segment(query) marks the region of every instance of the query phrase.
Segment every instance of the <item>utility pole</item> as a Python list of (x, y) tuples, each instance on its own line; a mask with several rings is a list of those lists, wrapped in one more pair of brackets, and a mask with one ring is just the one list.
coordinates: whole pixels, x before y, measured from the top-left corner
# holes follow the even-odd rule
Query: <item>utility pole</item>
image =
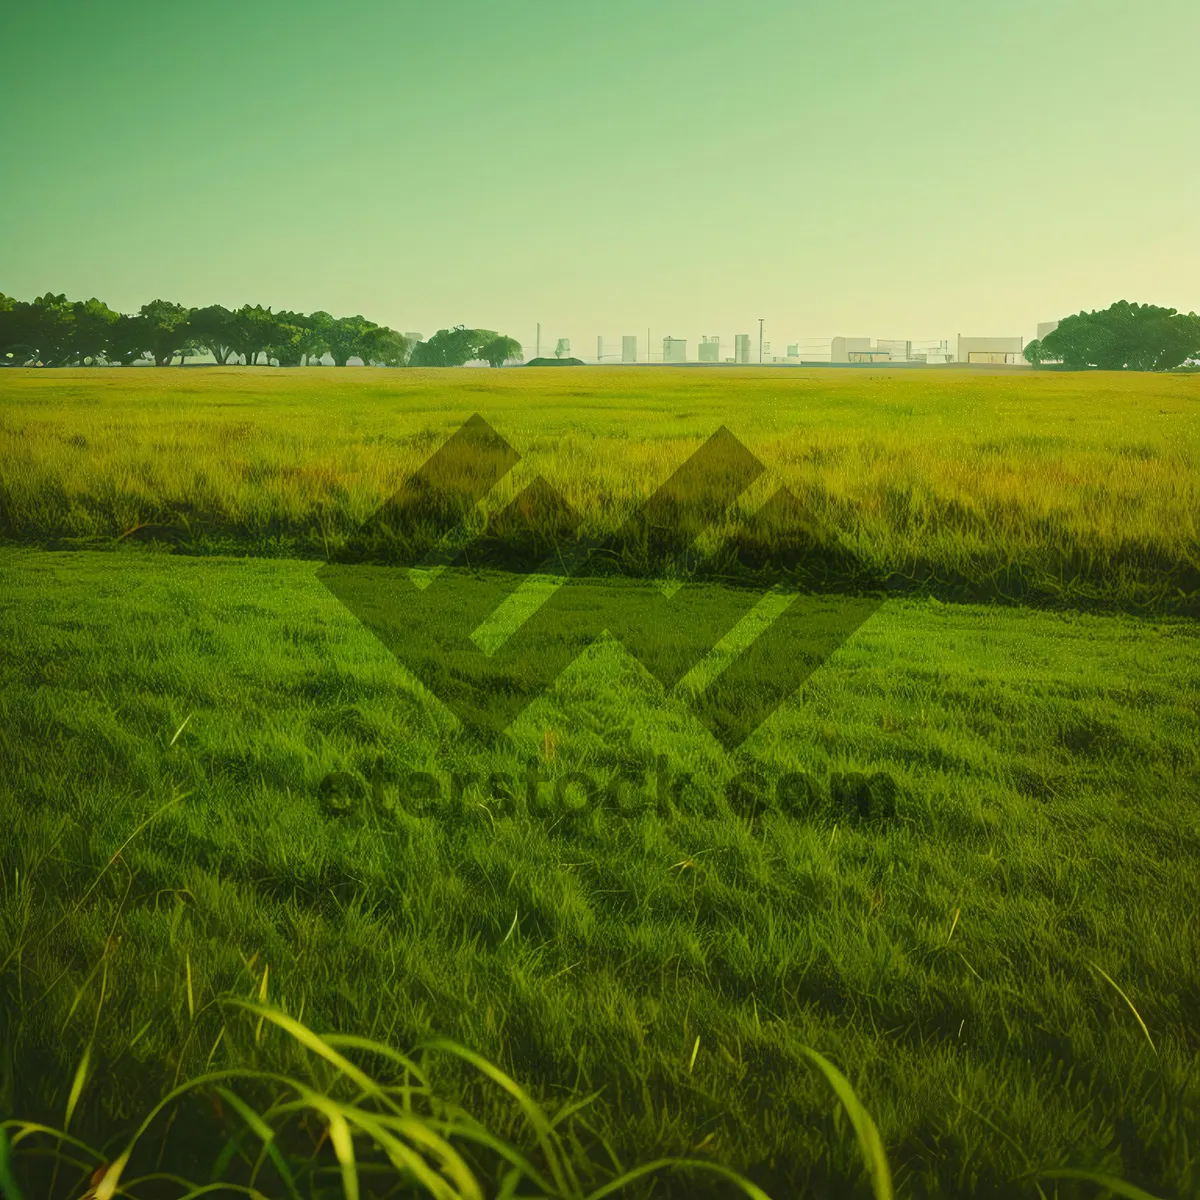
[(540, 321), (537, 326), (535, 353), (535, 357), (540, 357)]
[(763, 325), (764, 319), (759, 318), (760, 331), (759, 344), (759, 362), (761, 366), (763, 362)]
[(652, 360), (650, 337), (650, 327), (647, 327), (646, 352), (646, 361), (648, 365)]
[(598, 335), (597, 340), (597, 362), (599, 365), (602, 361), (603, 355), (603, 339), (602, 335)]

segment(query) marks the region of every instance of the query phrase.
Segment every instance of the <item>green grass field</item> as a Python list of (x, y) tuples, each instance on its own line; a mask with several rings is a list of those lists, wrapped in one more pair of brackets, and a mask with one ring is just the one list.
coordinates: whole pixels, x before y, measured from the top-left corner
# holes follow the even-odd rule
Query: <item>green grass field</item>
[[(95, 1154), (37, 1135), (19, 1143), (16, 1168), (45, 1186), (58, 1153), (57, 1193), (78, 1200), (80, 1170), (116, 1157), (142, 1119), (175, 1084), (218, 1070), (274, 1071), (335, 1095), (331, 1065), (233, 998), (274, 1007), (316, 1031), (371, 1038), (406, 1053), (441, 1035), (510, 1073), (556, 1122), (562, 1164), (512, 1095), (453, 1052), (419, 1051), (449, 1130), (486, 1195), (584, 1195), (636, 1165), (672, 1155), (734, 1169), (774, 1196), (884, 1197), (852, 1122), (809, 1049), (843, 1072), (877, 1128), (897, 1197), (1100, 1197), (1087, 1172), (1177, 1200), (1200, 1192), (1200, 630), (1180, 582), (1196, 568), (1200, 382), (1196, 377), (782, 371), (194, 372), (6, 372), (0, 379), (4, 548), (0, 548), (0, 806), (7, 834), (0, 842), (0, 1113), (64, 1127)], [(732, 755), (610, 638), (594, 643), (490, 750), (477, 744), (318, 580), (319, 560), (473, 411), (480, 411), (526, 455), (507, 494), (542, 473), (599, 529), (610, 528), (723, 422), (819, 512), (824, 526), (885, 574), (928, 563), (925, 581), (891, 597)], [(227, 1178), (246, 1180), (262, 1153), (248, 1121), (212, 1084), (165, 1110), (139, 1144), (140, 1166), (206, 1183), (224, 1146)], [(300, 1194), (342, 1196), (336, 1120), (316, 1105), (272, 1117), (283, 1161), (311, 1163)], [(894, 817), (856, 820), (833, 802), (831, 781), (844, 772), (885, 772), (899, 785)], [(989, 605), (939, 602), (937, 581), (965, 577), (977, 591), (1018, 553), (1027, 585)], [(739, 1195), (732, 1180), (664, 1168), (621, 1195)], [(395, 1170), (372, 1175), (389, 1142), (358, 1137), (364, 1195), (418, 1195)], [(636, 779), (618, 810), (559, 783), (571, 772)], [(504, 1193), (504, 1146), (547, 1178)], [(793, 805), (776, 785), (799, 770), (819, 784), (813, 803)], [(358, 1047), (359, 1059), (404, 1092), (404, 1066)], [(262, 1076), (234, 1088), (263, 1112), (281, 1090)], [(359, 782), (360, 794), (335, 807), (321, 792), (332, 772)], [(290, 1194), (269, 1158), (258, 1184), (271, 1197)], [(1073, 554), (1093, 564), (1085, 581), (1062, 570)]]
[[(893, 590), (960, 600), (1020, 602), (1140, 613), (1200, 615), (1200, 377), (1057, 373), (634, 369), (413, 371), (220, 369), (5, 372), (0, 417), (0, 539), (45, 547), (108, 547), (118, 540), (157, 540), (195, 552), (324, 557), (333, 552), (468, 415), (480, 410), (524, 457), (489, 500), (499, 506), (540, 474), (582, 515), (584, 535), (610, 532), (722, 422), (770, 469), (731, 513), (726, 533), (781, 482), (792, 489), (815, 524), (803, 548), (810, 558), (837, 544)], [(757, 540), (778, 549), (791, 531), (759, 528)]]

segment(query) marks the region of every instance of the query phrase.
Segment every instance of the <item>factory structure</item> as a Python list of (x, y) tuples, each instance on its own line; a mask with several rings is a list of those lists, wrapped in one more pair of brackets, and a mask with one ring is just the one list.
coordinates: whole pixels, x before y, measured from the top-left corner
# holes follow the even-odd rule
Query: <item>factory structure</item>
[[(703, 335), (690, 349), (687, 339), (668, 334), (652, 342), (647, 329), (644, 344), (637, 334), (621, 335), (619, 355), (614, 344), (598, 334), (595, 362), (628, 364), (659, 363), (671, 365), (696, 364), (842, 366), (881, 364), (920, 366), (954, 365), (1000, 367), (1028, 367), (1024, 357), (1025, 341), (1022, 336), (972, 335), (958, 334), (955, 338), (927, 341), (846, 336), (788, 342), (785, 354), (773, 353), (771, 341), (763, 340), (761, 328), (757, 337), (744, 333), (733, 336), (732, 354), (719, 334)], [(1054, 329), (1058, 322), (1045, 322), (1037, 325), (1039, 340)], [(561, 338), (556, 353), (565, 353), (570, 341)]]

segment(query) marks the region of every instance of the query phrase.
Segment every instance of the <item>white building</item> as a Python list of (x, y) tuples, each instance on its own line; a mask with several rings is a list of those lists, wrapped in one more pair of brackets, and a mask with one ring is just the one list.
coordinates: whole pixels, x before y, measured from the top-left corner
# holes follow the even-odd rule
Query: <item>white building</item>
[(683, 363), (687, 362), (686, 353), (686, 340), (667, 336), (663, 340), (663, 363)]
[(751, 342), (750, 334), (739, 334), (735, 336), (735, 362), (739, 364), (750, 364)]
[(870, 350), (870, 337), (833, 337), (831, 345), (831, 362), (848, 362), (853, 360), (848, 356), (852, 353), (859, 353)]
[(622, 338), (622, 363), (635, 363), (638, 361), (637, 354), (637, 337), (634, 335), (624, 335)]
[(705, 336), (701, 338), (698, 354), (700, 362), (720, 362), (720, 341), (719, 336), (714, 335), (710, 337)]
[(862, 337), (834, 337), (831, 343), (831, 362), (839, 363), (866, 363), (891, 361), (891, 352), (881, 346), (871, 347), (870, 338)]
[(889, 340), (880, 339), (875, 343), (878, 349), (887, 351), (891, 361), (909, 361), (912, 354), (912, 343), (908, 340), (889, 339)]
[(963, 337), (960, 333), (957, 340), (956, 362), (970, 364), (1016, 365), (1024, 363), (1023, 354), (1023, 337)]

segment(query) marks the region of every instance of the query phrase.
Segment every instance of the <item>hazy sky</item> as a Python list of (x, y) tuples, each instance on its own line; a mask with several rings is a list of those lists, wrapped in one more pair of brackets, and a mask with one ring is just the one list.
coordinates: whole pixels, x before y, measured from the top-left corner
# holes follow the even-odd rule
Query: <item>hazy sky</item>
[(836, 334), (921, 338), (1034, 333), (1036, 322), (1126, 299), (1200, 310), (1200, 0), (760, 0), (751, 6), (698, 0), (338, 0), (153, 0), (0, 0), (5, 83), (0, 118), (0, 290), (26, 299), (49, 289), (131, 310), (150, 297), (353, 313), (424, 334), (455, 323), (496, 328), (532, 343), (535, 323), (591, 356), (597, 336), (753, 332), (761, 316), (773, 345)]

